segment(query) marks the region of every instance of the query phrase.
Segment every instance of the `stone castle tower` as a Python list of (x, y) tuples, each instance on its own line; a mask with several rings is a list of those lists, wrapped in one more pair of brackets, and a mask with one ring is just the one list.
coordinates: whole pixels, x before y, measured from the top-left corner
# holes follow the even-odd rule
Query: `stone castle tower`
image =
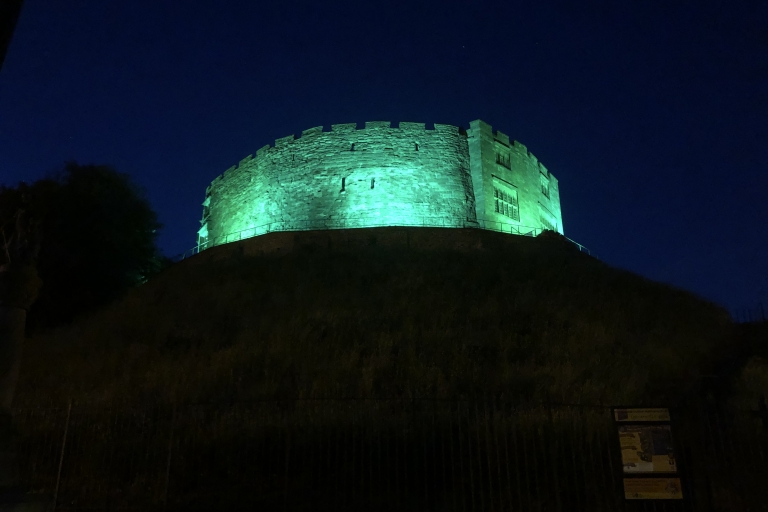
[(362, 130), (353, 123), (332, 125), (330, 132), (318, 127), (305, 130), (297, 140), (293, 135), (276, 140), (274, 146), (265, 146), (216, 178), (207, 189), (198, 239), (199, 249), (275, 231), (386, 226), (428, 226), (485, 228), (517, 234), (535, 234), (546, 228), (563, 234), (558, 181), (523, 145), (477, 119), (467, 131), (457, 126), (437, 124), (430, 130), (420, 123), (401, 123), (394, 129), (389, 122), (367, 122)]

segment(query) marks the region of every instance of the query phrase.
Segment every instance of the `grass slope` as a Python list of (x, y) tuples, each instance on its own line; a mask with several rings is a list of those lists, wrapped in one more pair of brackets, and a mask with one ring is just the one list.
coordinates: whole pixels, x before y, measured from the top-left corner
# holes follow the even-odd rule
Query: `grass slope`
[(609, 266), (576, 250), (556, 237), (525, 238), (480, 231), (484, 248), (465, 250), (369, 246), (350, 248), (299, 249), (284, 255), (245, 256), (235, 251), (232, 257), (205, 261), (202, 255), (176, 265), (93, 316), (31, 340), (25, 356), (17, 401), (18, 405), (70, 399), (92, 403), (242, 400), (303, 397), (453, 397), (478, 393), (566, 403), (646, 403), (673, 400), (696, 384), (707, 356), (732, 330), (726, 311), (691, 294)]

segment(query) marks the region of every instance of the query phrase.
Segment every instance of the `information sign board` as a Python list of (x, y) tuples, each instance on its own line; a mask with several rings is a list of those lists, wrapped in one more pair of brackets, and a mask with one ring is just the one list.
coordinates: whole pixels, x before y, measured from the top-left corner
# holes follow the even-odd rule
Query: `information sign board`
[(618, 436), (621, 458), (625, 498), (634, 500), (651, 499), (683, 499), (681, 481), (678, 472), (677, 460), (672, 439), (671, 419), (668, 408), (615, 408), (613, 412)]
[(618, 427), (623, 469), (623, 473), (677, 473), (677, 467), (671, 439), (671, 429), (669, 425), (622, 425)]

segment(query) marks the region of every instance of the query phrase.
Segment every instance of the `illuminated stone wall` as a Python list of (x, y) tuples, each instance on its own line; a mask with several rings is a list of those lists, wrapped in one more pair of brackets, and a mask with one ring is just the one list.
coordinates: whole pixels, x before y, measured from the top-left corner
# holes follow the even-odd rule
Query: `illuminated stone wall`
[[(435, 124), (434, 129), (426, 129), (424, 124), (402, 122), (394, 129), (389, 122), (369, 122), (360, 130), (353, 124), (332, 125), (330, 132), (319, 127), (305, 130), (299, 138), (292, 136), (277, 139), (274, 146), (265, 146), (216, 178), (207, 189), (198, 243), (205, 246), (274, 231), (330, 227), (359, 227), (393, 225), (418, 225), (454, 227), (477, 226), (477, 218), (532, 227), (550, 227), (562, 231), (557, 182), (521, 144), (509, 142), (508, 138), (481, 121), (474, 121), (468, 133), (456, 126)], [(545, 197), (542, 186), (545, 178), (549, 197)]]
[[(471, 121), (468, 140), (474, 192), (477, 205), (477, 217), (493, 221), (517, 223), (523, 226), (556, 230), (563, 235), (563, 228), (558, 181), (522, 143), (510, 140), (508, 136), (499, 131), (493, 132), (491, 126), (481, 120)], [(505, 211), (499, 213), (497, 203), (504, 203)], [(501, 192), (507, 197), (499, 198), (497, 192)], [(510, 214), (512, 207), (516, 209), (516, 215)]]

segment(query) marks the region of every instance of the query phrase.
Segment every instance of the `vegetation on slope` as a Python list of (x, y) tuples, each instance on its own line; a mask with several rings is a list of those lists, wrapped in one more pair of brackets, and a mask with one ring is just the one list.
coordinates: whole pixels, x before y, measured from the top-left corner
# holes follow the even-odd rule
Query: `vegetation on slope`
[[(754, 409), (756, 404), (762, 410), (762, 414), (768, 414), (768, 345), (768, 322), (764, 321), (746, 323), (735, 326), (734, 335), (729, 343), (715, 352), (711, 358), (713, 361), (712, 376), (707, 386), (709, 394), (728, 399), (736, 407), (745, 410)], [(768, 429), (768, 416), (764, 416), (764, 424)]]
[(425, 397), (450, 398), (478, 393), (562, 403), (656, 403), (674, 400), (697, 386), (711, 350), (730, 335), (732, 326), (726, 311), (691, 294), (610, 267), (555, 238), (527, 238), (483, 232), (485, 250), (463, 251), (443, 249), (425, 250), (373, 246), (352, 250), (306, 249), (279, 256), (236, 256), (218, 261), (187, 260), (172, 267), (97, 314), (33, 339), (24, 360), (17, 404), (68, 400), (95, 403), (166, 401), (231, 401), (279, 398), (378, 397)]

